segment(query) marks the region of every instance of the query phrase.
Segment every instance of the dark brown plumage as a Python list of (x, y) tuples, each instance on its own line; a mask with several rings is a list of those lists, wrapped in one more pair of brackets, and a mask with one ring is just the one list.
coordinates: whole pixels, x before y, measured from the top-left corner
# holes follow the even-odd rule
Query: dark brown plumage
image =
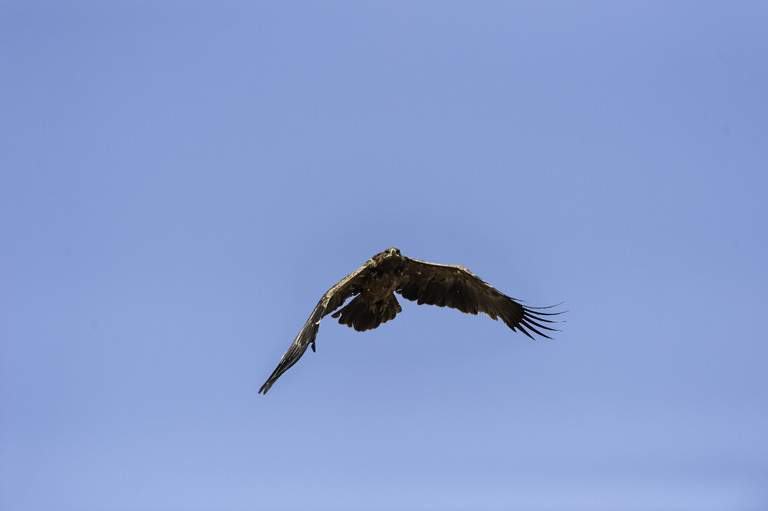
[(342, 324), (348, 325), (358, 331), (373, 329), (395, 317), (402, 309), (394, 293), (399, 293), (403, 298), (425, 304), (451, 307), (470, 314), (484, 313), (495, 320), (499, 318), (514, 331), (519, 330), (532, 339), (531, 332), (549, 338), (542, 330), (556, 330), (543, 323), (555, 323), (549, 317), (560, 313), (540, 312), (550, 307), (537, 308), (524, 306), (494, 288), (462, 266), (435, 264), (402, 256), (397, 248), (391, 248), (374, 256), (360, 268), (343, 279), (324, 294), (296, 338), (282, 358), (277, 367), (258, 392), (265, 394), (279, 377), (299, 360), (309, 345), (315, 352), (315, 340), (321, 319), (339, 308), (349, 298), (355, 296), (351, 301), (332, 315)]

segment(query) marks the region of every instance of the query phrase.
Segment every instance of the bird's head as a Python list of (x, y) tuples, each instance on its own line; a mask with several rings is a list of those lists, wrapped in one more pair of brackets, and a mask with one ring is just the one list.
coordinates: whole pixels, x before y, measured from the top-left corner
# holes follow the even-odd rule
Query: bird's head
[(400, 250), (396, 248), (388, 248), (384, 253), (384, 257), (386, 258), (394, 256), (400, 256)]

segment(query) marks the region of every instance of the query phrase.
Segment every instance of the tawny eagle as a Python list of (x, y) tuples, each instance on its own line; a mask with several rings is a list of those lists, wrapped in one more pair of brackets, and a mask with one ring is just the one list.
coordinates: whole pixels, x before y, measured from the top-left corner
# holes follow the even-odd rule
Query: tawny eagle
[(549, 338), (542, 330), (555, 331), (543, 323), (555, 323), (549, 316), (556, 316), (559, 312), (541, 312), (551, 307), (526, 307), (497, 290), (462, 266), (437, 264), (404, 257), (397, 248), (390, 248), (374, 256), (361, 267), (343, 279), (324, 294), (296, 338), (281, 359), (277, 367), (258, 392), (266, 394), (278, 378), (298, 361), (309, 346), (315, 351), (315, 340), (321, 319), (340, 307), (349, 297), (355, 297), (346, 305), (331, 316), (358, 331), (373, 329), (394, 318), (402, 309), (394, 293), (399, 293), (403, 298), (425, 304), (450, 307), (469, 314), (485, 313), (493, 319), (501, 318), (504, 323), (514, 331), (519, 330), (532, 339), (531, 332)]

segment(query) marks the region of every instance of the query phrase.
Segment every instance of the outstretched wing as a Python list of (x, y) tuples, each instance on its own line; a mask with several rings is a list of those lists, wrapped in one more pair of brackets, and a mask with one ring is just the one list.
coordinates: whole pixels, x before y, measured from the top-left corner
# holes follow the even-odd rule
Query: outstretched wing
[(551, 307), (526, 307), (497, 290), (462, 266), (437, 264), (408, 258), (401, 281), (397, 290), (404, 298), (415, 301), (419, 304), (428, 304), (442, 307), (447, 306), (471, 314), (484, 313), (495, 320), (499, 318), (514, 331), (519, 330), (532, 339), (530, 331), (543, 337), (551, 338), (540, 330), (556, 331), (543, 323), (556, 323), (548, 317), (559, 313), (540, 312)]
[(282, 357), (277, 367), (259, 391), (265, 395), (277, 379), (300, 359), (310, 344), (315, 352), (315, 341), (321, 319), (342, 305), (347, 298), (360, 293), (360, 283), (364, 274), (368, 269), (371, 263), (370, 259), (365, 265), (343, 279), (325, 293), (318, 303), (307, 321), (289, 348)]

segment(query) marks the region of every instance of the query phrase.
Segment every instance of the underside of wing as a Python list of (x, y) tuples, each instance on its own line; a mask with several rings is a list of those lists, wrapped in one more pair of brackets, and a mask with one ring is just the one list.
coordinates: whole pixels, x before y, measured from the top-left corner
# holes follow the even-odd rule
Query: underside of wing
[(360, 282), (364, 272), (368, 270), (371, 261), (343, 279), (325, 293), (318, 303), (307, 321), (289, 348), (282, 357), (277, 367), (258, 392), (266, 394), (277, 379), (300, 359), (311, 344), (313, 350), (315, 350), (315, 341), (319, 328), (320, 322), (324, 316), (332, 312), (343, 304), (346, 299), (360, 292)]
[(481, 312), (486, 314), (495, 320), (499, 318), (514, 331), (519, 330), (529, 337), (533, 338), (530, 332), (549, 338), (542, 330), (554, 331), (555, 329), (546, 325), (557, 322), (548, 318), (560, 313), (543, 312), (547, 307), (540, 308), (524, 306), (513, 299), (497, 290), (462, 266), (436, 264), (408, 258), (401, 283), (397, 290), (403, 297), (421, 304), (427, 304), (453, 308), (465, 313), (474, 314)]

